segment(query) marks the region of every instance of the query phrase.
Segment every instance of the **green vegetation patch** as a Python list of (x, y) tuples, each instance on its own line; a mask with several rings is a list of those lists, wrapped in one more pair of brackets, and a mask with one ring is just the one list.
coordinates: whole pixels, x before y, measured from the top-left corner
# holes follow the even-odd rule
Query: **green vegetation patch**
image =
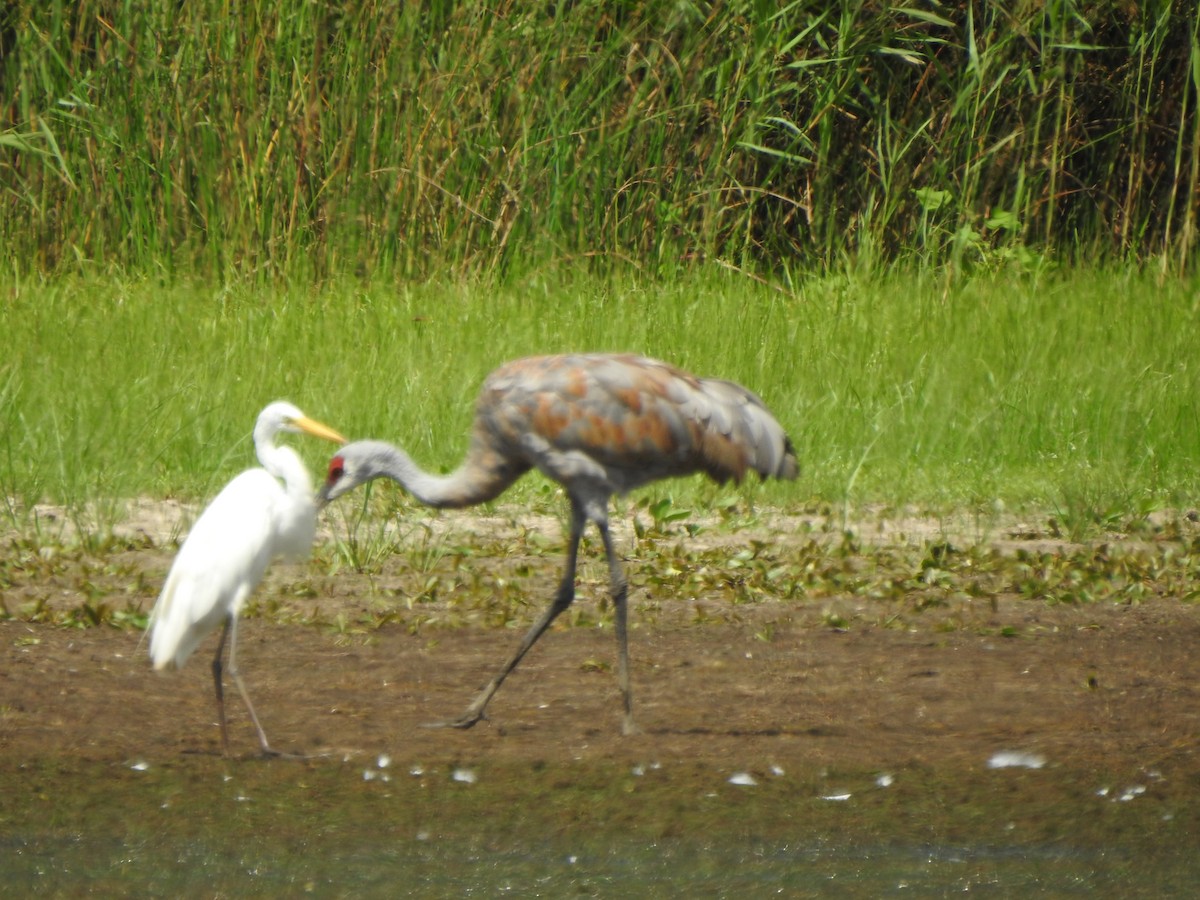
[[(61, 504), (84, 532), (101, 532), (124, 515), (123, 501), (139, 497), (203, 500), (255, 459), (249, 433), (261, 407), (283, 397), (353, 438), (372, 437), (397, 442), (433, 471), (449, 471), (465, 451), (477, 389), (488, 371), (508, 359), (533, 353), (588, 350), (633, 351), (664, 358), (692, 371), (739, 380), (762, 396), (793, 438), (802, 469), (797, 482), (745, 485), (735, 496), (743, 501), (793, 507), (829, 504), (850, 514), (870, 503), (914, 504), (923, 511), (973, 510), (983, 517), (1028, 506), (1057, 516), (1067, 530), (1080, 520), (1143, 514), (1165, 506), (1189, 509), (1200, 491), (1198, 294), (1189, 280), (1166, 280), (1128, 270), (1077, 271), (955, 280), (909, 275), (819, 278), (783, 293), (716, 268), (669, 283), (592, 278), (415, 286), (398, 291), (388, 284), (342, 281), (322, 288), (237, 289), (102, 278), (9, 282), (0, 317), (9, 352), (0, 365), (0, 491), (7, 520), (24, 530), (52, 527), (33, 518), (37, 502)], [(694, 478), (651, 487), (639, 495), (683, 509), (720, 506), (731, 494)], [(518, 484), (507, 497), (558, 512), (553, 485), (534, 475)], [(328, 449), (293, 439), (319, 478)]]

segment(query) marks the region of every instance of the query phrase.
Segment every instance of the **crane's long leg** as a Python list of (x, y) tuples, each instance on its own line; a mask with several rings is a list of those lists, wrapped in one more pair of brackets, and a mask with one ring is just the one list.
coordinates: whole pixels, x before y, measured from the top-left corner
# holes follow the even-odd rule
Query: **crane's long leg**
[(582, 512), (572, 503), (571, 527), (564, 572), (552, 603), (528, 631), (514, 655), (509, 659), (493, 679), (479, 693), (460, 717), (443, 722), (431, 723), (429, 727), (441, 727), (470, 728), (483, 718), (486, 706), (505, 679), (515, 668), (523, 657), (559, 614), (569, 607), (573, 601), (575, 593), (574, 586), (579, 543), (586, 520)]
[(236, 658), (237, 634), (237, 616), (232, 614), (225, 621), (212, 667), (218, 707), (224, 756), (229, 756), (229, 750), (223, 693), (222, 674), (222, 655), (227, 636), (230, 640), (229, 663), (228, 670), (245, 704), (252, 722), (257, 732), (263, 754), (269, 756), (278, 756), (278, 752), (270, 747), (263, 729), (259, 721), (237, 667)]
[(615, 628), (618, 645), (618, 681), (623, 697), (624, 716), (622, 726), (623, 735), (635, 734), (638, 730), (633, 719), (627, 632), (627, 582), (620, 562), (614, 549), (607, 522), (601, 521), (598, 526), (607, 558), (610, 574), (610, 595), (614, 605)]

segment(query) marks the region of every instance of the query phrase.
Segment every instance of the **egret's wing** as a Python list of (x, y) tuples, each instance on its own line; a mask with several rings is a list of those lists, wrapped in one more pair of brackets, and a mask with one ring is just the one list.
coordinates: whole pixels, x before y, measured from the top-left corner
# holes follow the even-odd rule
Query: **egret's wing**
[(196, 648), (200, 641), (232, 612), (236, 612), (261, 579), (269, 562), (277, 554), (276, 510), (285, 493), (279, 483), (263, 469), (251, 469), (234, 478), (201, 514), (178, 552), (151, 618), (150, 656), (156, 669), (181, 666)]

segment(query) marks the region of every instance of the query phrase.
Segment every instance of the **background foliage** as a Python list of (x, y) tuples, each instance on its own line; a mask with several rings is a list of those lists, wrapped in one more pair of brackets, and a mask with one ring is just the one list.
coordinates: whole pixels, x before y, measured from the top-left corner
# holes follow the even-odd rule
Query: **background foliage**
[(1195, 250), (1200, 146), (1200, 13), (1192, 0), (1019, 0), (1015, 2), (832, 0), (616, 3), (586, 0), (541, 3), (249, 2), (129, 3), (112, 0), (17, 0), (0, 11), (0, 234), (12, 267), (51, 271), (67, 266), (319, 277), (368, 270), (410, 278), (587, 260), (595, 266), (620, 260), (660, 273), (702, 258), (773, 274), (911, 256), (939, 265), (1033, 264), (1047, 252), (1084, 258), (1153, 256), (1170, 269), (1184, 268)]

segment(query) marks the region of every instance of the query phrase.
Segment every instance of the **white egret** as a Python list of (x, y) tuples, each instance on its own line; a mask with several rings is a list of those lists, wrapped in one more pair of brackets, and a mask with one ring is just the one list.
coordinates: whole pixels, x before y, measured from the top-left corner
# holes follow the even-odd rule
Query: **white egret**
[(273, 443), (280, 432), (305, 433), (341, 444), (346, 439), (328, 426), (310, 419), (291, 403), (273, 402), (260, 413), (254, 429), (254, 441), (261, 468), (248, 469), (231, 480), (197, 519), (176, 557), (151, 616), (150, 655), (155, 670), (181, 667), (201, 642), (218, 624), (223, 624), (212, 667), (223, 749), (227, 756), (229, 750), (222, 682), (222, 655), (227, 638), (230, 646), (228, 671), (243, 698), (264, 754), (275, 755), (267, 740), (238, 671), (236, 656), (238, 615), (270, 563), (279, 556), (301, 559), (309, 552), (315, 535), (316, 517), (312, 483), (303, 462), (293, 449)]

